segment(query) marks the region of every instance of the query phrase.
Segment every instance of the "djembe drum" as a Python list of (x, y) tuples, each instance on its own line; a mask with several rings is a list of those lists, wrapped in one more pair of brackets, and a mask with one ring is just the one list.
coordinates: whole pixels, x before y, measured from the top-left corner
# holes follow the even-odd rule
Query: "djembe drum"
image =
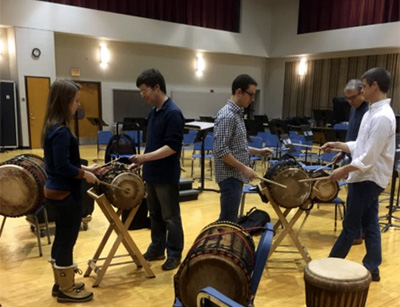
[(255, 250), (253, 238), (240, 226), (234, 223), (226, 221), (222, 221), (212, 223), (204, 228), (196, 239), (174, 278), (175, 295), (185, 307), (195, 307), (197, 294), (203, 288), (210, 285), (237, 302), (245, 305), (250, 301), (251, 291), (251, 276), (254, 266), (254, 254)]
[(371, 280), (371, 275), (365, 267), (355, 262), (339, 258), (323, 258), (321, 259), (313, 260), (307, 264), (304, 271), (304, 275), (306, 294), (306, 303), (307, 307), (361, 307), (365, 305)]
[(45, 164), (43, 159), (38, 156), (30, 154), (22, 154), (24, 155), (19, 155), (0, 164), (0, 184), (1, 188), (0, 199), (0, 214), (9, 217), (17, 217), (30, 214), (32, 213), (44, 203), (44, 186), (47, 176), (45, 170)]

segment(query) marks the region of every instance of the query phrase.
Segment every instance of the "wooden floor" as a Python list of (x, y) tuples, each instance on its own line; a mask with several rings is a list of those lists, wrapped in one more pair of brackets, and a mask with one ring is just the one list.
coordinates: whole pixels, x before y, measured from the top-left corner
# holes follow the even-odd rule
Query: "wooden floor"
[[(56, 299), (50, 295), (53, 279), (51, 268), (48, 262), (51, 246), (42, 238), (44, 256), (39, 258), (36, 238), (25, 218), (7, 218), (4, 231), (0, 239), (0, 304), (4, 307), (57, 306)], [(161, 271), (162, 261), (151, 262), (151, 267), (157, 278), (147, 279), (143, 269), (137, 269), (134, 263), (110, 267), (98, 288), (92, 288), (94, 274), (87, 278), (80, 276), (76, 280), (85, 282), (88, 289), (94, 291), (94, 299), (90, 302), (73, 305), (131, 307), (131, 306), (154, 307), (172, 306), (174, 299), (173, 277), (176, 271)], [(304, 263), (299, 253), (275, 252), (268, 262), (262, 277), (255, 300), (255, 306), (277, 306), (294, 307), (305, 306), (305, 290), (303, 276)], [(369, 290), (367, 306), (382, 307), (400, 306), (400, 231), (392, 228), (382, 234), (383, 260), (381, 267), (381, 281), (372, 283)], [(341, 229), (341, 223), (338, 224), (338, 231), (334, 233), (334, 206), (325, 204), (317, 208), (313, 208), (299, 235), (300, 240), (314, 260), (327, 256)], [(204, 191), (196, 201), (182, 202), (181, 207), (185, 236), (185, 247), (183, 255), (187, 253), (202, 228), (217, 219), (219, 211), (219, 193)], [(75, 260), (84, 272), (87, 267), (87, 263), (92, 257), (109, 223), (97, 206), (87, 231), (81, 231), (74, 252)], [(276, 215), (269, 204), (263, 203), (258, 194), (251, 194), (246, 197), (245, 212), (254, 206), (266, 210), (270, 215), (274, 224), (277, 220)], [(150, 231), (146, 229), (130, 231), (131, 236), (142, 252), (146, 250), (150, 240)], [(365, 250), (363, 244), (353, 247), (347, 259), (361, 263)], [(96, 146), (86, 145), (81, 147), (81, 156), (91, 161), (96, 157)], [(19, 150), (0, 153), (0, 162), (25, 152)], [(181, 173), (183, 177), (190, 177), (190, 160), (185, 160), (185, 172)], [(382, 203), (380, 207), (381, 216), (387, 213), (387, 203)], [(216, 188), (214, 181), (206, 180), (205, 184), (206, 188)], [(257, 169), (260, 175), (265, 174), (262, 166), (258, 164)], [(32, 150), (27, 152), (42, 155), (41, 151)], [(297, 231), (304, 216), (294, 226)], [(121, 247), (118, 254), (126, 254), (125, 248)], [(109, 242), (114, 242), (114, 234)], [(194, 172), (199, 173), (198, 166)], [(380, 198), (388, 198), (387, 194)], [(340, 196), (345, 197), (344, 191)], [(108, 252), (109, 243), (105, 250)]]

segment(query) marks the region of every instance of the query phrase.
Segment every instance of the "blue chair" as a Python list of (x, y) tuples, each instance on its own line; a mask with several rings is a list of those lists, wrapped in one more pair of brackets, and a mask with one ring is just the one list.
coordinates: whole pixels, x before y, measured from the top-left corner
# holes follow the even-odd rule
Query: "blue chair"
[(239, 211), (239, 217), (242, 217), (244, 213), (244, 208), (246, 195), (249, 194), (258, 194), (257, 188), (256, 186), (251, 184), (244, 185), (242, 195)]
[(193, 150), (194, 148), (194, 142), (196, 138), (198, 131), (194, 130), (188, 130), (188, 132), (183, 135), (183, 143), (182, 150), (181, 154), (182, 164), (184, 164), (184, 156), (185, 150)]
[[(217, 290), (212, 287), (206, 287), (201, 290), (198, 294), (197, 299), (197, 307), (218, 306), (245, 307), (249, 307), (253, 306), (254, 301), (258, 286), (264, 269), (267, 261), (274, 234), (273, 227), (271, 223), (267, 223), (265, 226), (266, 230), (263, 233), (260, 239), (255, 256), (255, 264), (254, 269), (252, 273), (251, 280), (251, 297), (249, 301), (244, 306), (234, 301)], [(174, 305), (174, 307), (178, 307), (180, 305)]]
[(335, 124), (333, 127), (334, 130), (346, 130), (347, 132), (349, 125), (350, 124), (337, 123), (339, 124)]
[(144, 149), (145, 148), (139, 145), (143, 144), (143, 131), (141, 130), (139, 130), (139, 141), (138, 138), (138, 131), (136, 130), (126, 130), (125, 133), (125, 135), (127, 135), (134, 141), (135, 145), (139, 151), (143, 151)]
[(109, 142), (113, 136), (113, 132), (109, 131), (110, 130), (107, 130), (103, 131), (98, 131), (97, 136), (97, 161), (99, 161), (99, 151), (103, 151), (106, 152), (106, 149)]
[[(261, 137), (257, 136), (250, 136), (251, 141), (247, 144), (250, 146), (256, 148), (263, 148), (263, 141)], [(263, 160), (263, 162), (265, 162), (265, 158), (263, 159), (263, 157), (255, 155), (251, 155), (250, 158), (250, 166), (254, 169), (256, 169), (256, 161), (260, 161)]]
[[(212, 176), (212, 162), (213, 154), (212, 156), (213, 144), (213, 138), (212, 134), (207, 134), (204, 140), (204, 148), (205, 154), (204, 158), (205, 160), (209, 160), (209, 164), (211, 173), (211, 178)], [(194, 148), (192, 157), (191, 172), (191, 177), (193, 177), (194, 169), (194, 161), (197, 159), (201, 159), (201, 141), (197, 143), (194, 143), (193, 149)], [(196, 153), (196, 152), (200, 152), (200, 153)]]

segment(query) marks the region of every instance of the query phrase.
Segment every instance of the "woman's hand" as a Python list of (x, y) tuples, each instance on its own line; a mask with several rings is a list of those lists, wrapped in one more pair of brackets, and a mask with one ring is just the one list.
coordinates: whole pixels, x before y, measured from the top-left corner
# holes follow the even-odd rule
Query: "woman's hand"
[(86, 171), (84, 171), (84, 175), (83, 177), (87, 183), (92, 184), (99, 184), (100, 182), (100, 181), (92, 172), (84, 170)]

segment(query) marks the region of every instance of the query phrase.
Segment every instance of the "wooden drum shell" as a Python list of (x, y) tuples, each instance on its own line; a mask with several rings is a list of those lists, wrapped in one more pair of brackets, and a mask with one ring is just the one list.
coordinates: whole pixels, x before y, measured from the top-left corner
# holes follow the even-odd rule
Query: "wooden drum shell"
[(337, 258), (324, 258), (311, 261), (305, 266), (304, 275), (306, 294), (306, 303), (307, 307), (360, 307), (365, 306), (367, 298), (369, 287), (371, 280), (371, 275), (365, 267), (357, 263), (343, 259)]
[(44, 186), (47, 176), (45, 172), (45, 167), (44, 160), (38, 156), (29, 154), (19, 155), (0, 164), (0, 184), (1, 188), (0, 203), (0, 214), (9, 217), (17, 217), (33, 213), (44, 201)]
[(175, 293), (185, 307), (196, 306), (196, 301), (197, 293), (203, 288), (207, 286), (212, 286), (237, 302), (245, 305), (249, 302), (251, 294), (251, 276), (254, 266), (254, 243), (250, 235), (240, 226), (231, 222), (219, 221), (204, 227), (192, 246), (174, 278)]

